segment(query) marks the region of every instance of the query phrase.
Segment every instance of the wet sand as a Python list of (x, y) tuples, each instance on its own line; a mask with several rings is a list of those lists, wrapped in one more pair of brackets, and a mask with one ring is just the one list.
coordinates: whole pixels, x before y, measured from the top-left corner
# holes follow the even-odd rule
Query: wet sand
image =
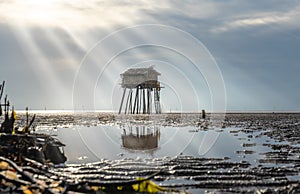
[[(201, 114), (171, 114), (146, 116), (142, 115), (134, 117), (117, 115), (105, 113), (62, 113), (44, 114), (37, 114), (36, 131), (56, 134), (62, 141), (66, 140), (68, 153), (73, 155), (66, 168), (59, 168), (55, 171), (66, 173), (70, 176), (94, 180), (126, 180), (141, 176), (146, 176), (158, 171), (161, 171), (153, 180), (161, 185), (188, 191), (192, 193), (214, 192), (279, 193), (285, 192), (292, 193), (300, 193), (300, 114), (294, 113), (233, 113), (227, 114), (221, 128), (210, 127), (209, 114), (206, 120), (201, 119)], [(112, 142), (105, 142), (107, 147), (116, 144), (117, 151), (101, 159), (101, 153), (97, 153), (97, 157), (86, 156), (90, 150), (81, 145), (73, 150), (73, 145), (71, 140), (78, 131), (83, 135), (82, 130), (108, 129), (123, 126), (128, 124), (135, 126), (160, 126), (161, 137), (158, 149), (154, 154), (144, 153), (132, 154), (121, 145), (122, 129), (117, 135), (115, 140), (111, 135)], [(176, 142), (186, 135), (202, 136), (206, 132), (220, 135), (220, 139), (216, 141), (214, 152), (199, 156), (198, 149), (193, 149), (193, 141), (197, 144), (197, 138), (194, 138), (184, 151), (174, 154), (167, 154), (172, 148), (164, 150), (166, 146), (163, 134), (169, 134), (174, 129), (184, 131), (174, 136)], [(161, 155), (154, 155), (162, 151)], [(60, 136), (63, 132), (66, 136)], [(104, 145), (98, 148), (101, 150)], [(21, 114), (21, 118), (25, 116)]]

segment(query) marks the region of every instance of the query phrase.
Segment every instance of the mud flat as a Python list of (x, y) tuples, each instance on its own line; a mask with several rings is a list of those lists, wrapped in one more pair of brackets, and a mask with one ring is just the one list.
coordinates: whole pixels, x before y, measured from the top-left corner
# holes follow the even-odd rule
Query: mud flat
[[(58, 168), (52, 169), (57, 173), (65, 176), (68, 181), (104, 181), (111, 180), (120, 181), (131, 180), (137, 177), (145, 177), (157, 173), (152, 179), (158, 184), (170, 188), (174, 188), (191, 193), (219, 192), (236, 193), (300, 193), (300, 114), (294, 113), (234, 113), (226, 114), (222, 128), (215, 128), (210, 125), (210, 113), (205, 120), (201, 119), (201, 114), (174, 114), (152, 115), (124, 116), (106, 113), (82, 113), (78, 114), (68, 113), (51, 114), (41, 113), (37, 115), (36, 132), (40, 131), (57, 134), (62, 141), (67, 140), (68, 153), (78, 156), (72, 148), (72, 141), (68, 141), (68, 136), (77, 126), (81, 126), (80, 130), (75, 131), (84, 135), (84, 130), (101, 130), (106, 133), (111, 133), (116, 136), (110, 136), (115, 142), (117, 150), (121, 154), (112, 156), (112, 159), (105, 157), (101, 158), (101, 153), (96, 161), (83, 160), (77, 161), (75, 156), (64, 168)], [(160, 126), (160, 141), (157, 149), (150, 153), (144, 153), (132, 155), (121, 144), (122, 128), (127, 124), (133, 126), (137, 125), (148, 126)], [(186, 149), (175, 155), (168, 155), (174, 146), (163, 152), (169, 141), (164, 135), (172, 134), (174, 129), (174, 142), (178, 142), (185, 137), (193, 137)], [(198, 155), (198, 140), (207, 133), (218, 134), (219, 138), (211, 150), (205, 155)], [(59, 136), (63, 132), (66, 136)], [(100, 145), (98, 149), (104, 149)], [(113, 147), (111, 144), (106, 146)]]

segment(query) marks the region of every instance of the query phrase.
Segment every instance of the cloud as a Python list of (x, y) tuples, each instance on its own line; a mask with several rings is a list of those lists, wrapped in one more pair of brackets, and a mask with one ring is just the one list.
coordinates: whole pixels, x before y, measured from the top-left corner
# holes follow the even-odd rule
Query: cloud
[(273, 26), (279, 26), (284, 27), (283, 30), (287, 28), (299, 28), (300, 16), (300, 7), (297, 7), (287, 12), (272, 11), (270, 12), (258, 12), (253, 14), (253, 13), (248, 15), (242, 14), (244, 15), (237, 15), (232, 19), (227, 20), (223, 21), (221, 25), (212, 30), (214, 32), (224, 32), (237, 30), (247, 28), (254, 28), (267, 26), (268, 27), (272, 27), (270, 28), (271, 30)]
[(24, 1), (16, 0), (14, 1), (2, 1), (0, 8), (0, 13), (1, 23), (5, 22), (11, 25), (53, 27), (62, 27), (71, 29), (74, 31), (85, 31), (96, 28), (111, 29), (120, 26), (129, 26), (144, 23), (158, 23), (171, 24), (179, 27), (183, 24), (204, 28), (211, 32), (224, 32), (246, 28), (260, 27), (268, 25), (286, 25), (296, 27), (299, 22), (300, 8), (299, 3), (288, 1), (283, 6), (281, 2), (274, 1), (272, 5), (267, 1), (261, 1), (260, 3), (252, 2), (242, 2), (233, 0), (225, 2), (200, 0), (202, 1), (176, 1), (170, 0), (161, 2), (158, 4), (151, 1), (143, 0), (140, 1), (136, 0), (129, 1), (115, 0), (108, 1), (98, 0), (87, 1), (81, 0), (47, 0), (43, 1), (35, 0), (30, 0)]
[[(1, 74), (4, 78), (12, 72), (16, 72), (14, 79), (10, 78), (6, 80), (14, 86), (7, 89), (15, 88), (19, 89), (18, 83), (32, 82), (39, 89), (29, 92), (33, 94), (27, 98), (32, 101), (24, 104), (34, 104), (37, 108), (43, 104), (48, 107), (60, 108), (65, 104), (70, 108), (70, 100), (73, 79), (83, 57), (88, 50), (97, 42), (114, 31), (122, 28), (144, 24), (155, 23), (173, 26), (190, 33), (199, 40), (203, 42), (217, 60), (220, 67), (224, 74), (225, 82), (229, 84), (228, 89), (230, 107), (243, 107), (243, 99), (249, 100), (249, 107), (257, 103), (257, 99), (261, 99), (261, 107), (270, 107), (267, 100), (277, 93), (290, 100), (289, 108), (299, 94), (292, 95), (294, 88), (298, 88), (299, 79), (296, 74), (299, 70), (299, 41), (300, 5), (299, 1), (287, 0), (283, 3), (279, 0), (244, 1), (234, 0), (223, 1), (215, 0), (191, 0), (181, 1), (169, 0), (157, 2), (146, 0), (92, 0), (88, 1), (80, 0), (14, 0), (6, 1), (0, 0), (0, 40), (2, 40), (0, 47), (0, 56), (3, 64), (9, 64), (9, 67), (1, 67)], [(138, 40), (149, 39), (149, 32), (135, 33), (130, 36), (119, 37), (119, 44), (124, 44)], [(49, 96), (46, 90), (58, 93), (54, 76), (64, 92), (60, 95), (65, 101), (61, 100), (57, 102)], [(147, 51), (139, 49), (132, 58), (138, 59), (146, 55), (155, 55), (154, 51)], [(116, 45), (106, 45), (106, 50), (95, 59), (106, 57)], [(291, 77), (295, 78), (288, 82), (288, 87), (282, 84), (280, 80), (290, 80)], [(266, 88), (271, 88), (272, 94), (265, 91), (264, 96), (259, 96)], [(15, 90), (15, 96), (22, 96), (22, 90)], [(245, 90), (249, 86), (253, 86), (251, 92)], [(164, 55), (165, 58), (177, 59), (171, 56)], [(120, 64), (126, 63), (127, 56), (123, 60)], [(112, 70), (118, 75), (120, 70)], [(260, 92), (255, 90), (256, 85)], [(279, 93), (284, 89), (284, 94)], [(289, 70), (285, 66), (294, 69)], [(259, 87), (262, 83), (265, 87)], [(147, 57), (152, 60), (153, 56)], [(177, 38), (173, 37), (175, 43)], [(272, 100), (276, 103), (279, 100)], [(244, 78), (251, 75), (248, 79)]]
[(78, 0), (42, 0), (44, 1), (36, 0), (27, 0), (25, 1), (19, 0), (9, 1), (0, 2), (0, 17), (2, 23), (8, 23), (12, 25), (18, 25), (27, 27), (31, 26), (54, 27), (66, 26), (75, 30), (84, 31), (88, 28), (93, 28), (97, 27), (109, 29), (118, 25), (134, 25), (138, 21), (142, 20), (141, 16), (145, 10), (159, 11), (167, 8), (169, 4), (160, 2), (159, 5), (145, 0), (141, 1), (134, 0), (130, 1), (112, 0), (114, 1), (98, 1), (94, 0), (90, 1)]
[(91, 1), (87, 2), (82, 0), (80, 1), (70, 1), (66, 0), (62, 1), (50, 0), (43, 1), (33, 0), (29, 0), (27, 1), (13, 1), (6, 3), (2, 3), (0, 10), (0, 17), (2, 18), (2, 22), (6, 22), (12, 25), (31, 26), (41, 26), (46, 27), (61, 26), (66, 25), (74, 29), (83, 29), (87, 27), (99, 26), (104, 27), (108, 27), (116, 21), (130, 23), (128, 22), (134, 21), (134, 17), (123, 17), (132, 15), (125, 9), (122, 10), (117, 7), (114, 9), (110, 9), (106, 6), (99, 6)]

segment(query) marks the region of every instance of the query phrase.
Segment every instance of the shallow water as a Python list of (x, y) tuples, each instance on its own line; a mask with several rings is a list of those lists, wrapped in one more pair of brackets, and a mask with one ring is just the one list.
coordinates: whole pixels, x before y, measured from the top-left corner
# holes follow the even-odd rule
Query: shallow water
[[(222, 158), (229, 157), (231, 161), (237, 162), (245, 160), (254, 165), (258, 164), (258, 160), (264, 157), (260, 154), (272, 150), (262, 145), (268, 139), (272, 142), (275, 142), (266, 136), (255, 138), (255, 133), (250, 138), (248, 134), (242, 132), (237, 128), (227, 128), (217, 131), (215, 130), (201, 131), (192, 126), (186, 127), (152, 127), (132, 125), (130, 127), (132, 128), (131, 135), (128, 125), (124, 132), (124, 127), (100, 125), (88, 127), (84, 126), (79, 126), (72, 128), (62, 128), (57, 130), (57, 134), (59, 139), (66, 144), (65, 153), (68, 157), (68, 163), (72, 163), (95, 162), (103, 158), (112, 160), (126, 158), (152, 158), (173, 157), (181, 155), (187, 155), (197, 157)], [(126, 138), (126, 134), (130, 141), (147, 141), (145, 138), (148, 138), (148, 144), (154, 143), (150, 145), (139, 148), (140, 144), (136, 143), (136, 147), (125, 145), (121, 138)], [(213, 135), (216, 138), (211, 141), (204, 139)], [(145, 133), (137, 135), (137, 130)]]
[[(110, 115), (102, 115), (86, 114), (74, 116), (70, 113), (64, 114), (41, 115), (36, 128), (37, 132), (44, 132), (56, 135), (66, 146), (64, 150), (68, 160), (68, 167), (78, 164), (74, 170), (79, 172), (86, 167), (92, 167), (97, 174), (97, 178), (105, 180), (110, 178), (125, 179), (134, 179), (134, 177), (148, 175), (162, 168), (168, 168), (167, 172), (153, 179), (161, 185), (187, 190), (191, 193), (201, 193), (205, 191), (244, 192), (271, 189), (271, 191), (300, 190), (300, 153), (300, 121), (300, 114), (230, 114), (224, 124), (224, 128), (215, 128), (206, 124), (203, 120), (199, 123), (199, 115), (166, 115), (158, 117), (154, 116), (148, 120), (141, 116), (136, 120), (126, 120), (121, 122)], [(86, 164), (91, 162), (99, 162), (108, 169), (98, 170), (98, 163)], [(82, 174), (86, 176), (91, 172), (83, 170)]]

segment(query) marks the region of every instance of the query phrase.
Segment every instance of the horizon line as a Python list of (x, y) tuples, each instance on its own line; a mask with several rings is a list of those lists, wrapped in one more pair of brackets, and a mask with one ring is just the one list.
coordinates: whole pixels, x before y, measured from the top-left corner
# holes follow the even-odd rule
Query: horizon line
[[(108, 110), (82, 110), (62, 109), (49, 109), (45, 110), (41, 109), (29, 109), (29, 112), (40, 113), (73, 113), (71, 112), (77, 113), (75, 112), (80, 112), (85, 113), (83, 112), (89, 113), (94, 112), (101, 113), (118, 113), (118, 111)], [(300, 110), (227, 110), (225, 111), (214, 111), (216, 112), (208, 111), (204, 111), (207, 113), (225, 113), (223, 114), (230, 113), (300, 113)], [(197, 111), (170, 111), (162, 112), (162, 114), (175, 113), (180, 113), (191, 114), (200, 113), (203, 111), (201, 110)], [(17, 109), (16, 112), (26, 112), (26, 110), (21, 110)], [(156, 114), (154, 113), (153, 113), (151, 114)], [(139, 115), (144, 115), (142, 114), (141, 114)]]

